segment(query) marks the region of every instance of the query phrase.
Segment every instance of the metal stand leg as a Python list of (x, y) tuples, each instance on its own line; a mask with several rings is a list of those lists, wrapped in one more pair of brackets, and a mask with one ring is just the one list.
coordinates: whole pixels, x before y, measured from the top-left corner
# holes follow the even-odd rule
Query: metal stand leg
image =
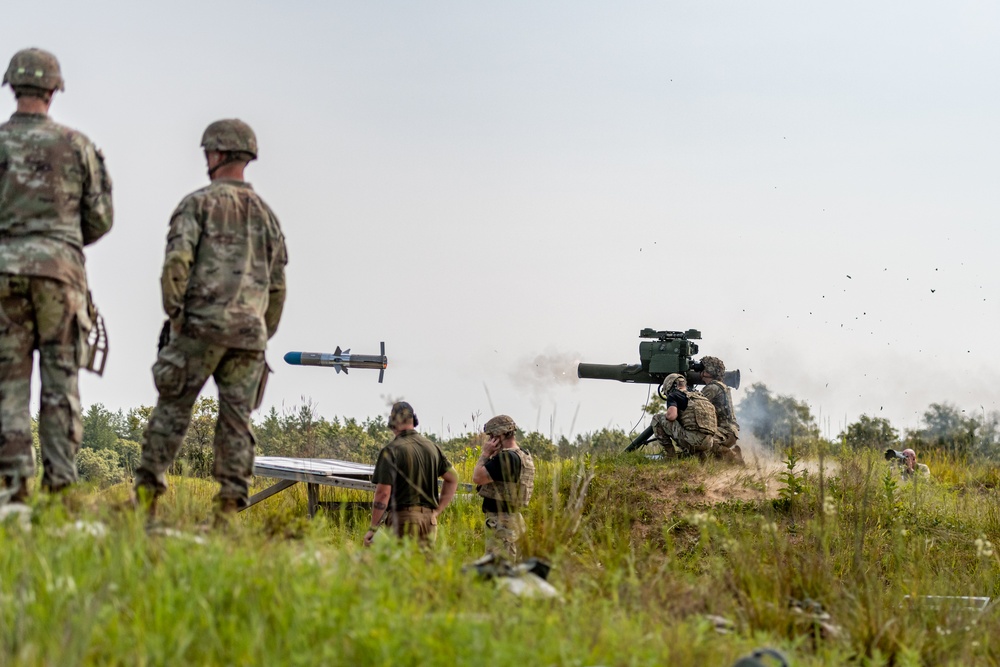
[(313, 518), (317, 512), (319, 500), (318, 495), (319, 484), (309, 483), (307, 486), (308, 508), (309, 517)]
[(296, 484), (296, 480), (282, 480), (277, 483), (258, 493), (253, 495), (249, 500), (248, 507), (252, 506)]

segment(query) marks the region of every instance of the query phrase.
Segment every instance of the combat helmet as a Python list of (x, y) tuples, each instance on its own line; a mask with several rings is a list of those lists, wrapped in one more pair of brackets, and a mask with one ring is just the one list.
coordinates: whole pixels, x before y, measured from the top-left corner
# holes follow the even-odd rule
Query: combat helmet
[(508, 434), (516, 432), (517, 428), (516, 424), (510, 416), (504, 415), (499, 415), (488, 420), (484, 426), (484, 433), (495, 436), (502, 437)]
[(57, 90), (62, 91), (66, 90), (58, 61), (52, 53), (38, 48), (30, 48), (21, 50), (14, 54), (1, 82), (12, 87), (29, 86), (49, 91)]
[(722, 380), (726, 371), (725, 365), (723, 361), (717, 357), (711, 356), (706, 356), (701, 359), (705, 371), (709, 373), (716, 379)]
[(665, 394), (672, 390), (678, 380), (684, 380), (686, 383), (686, 377), (680, 373), (672, 373), (665, 378), (661, 386), (663, 393)]
[(211, 123), (204, 132), (201, 142), (202, 148), (206, 151), (217, 151), (227, 153), (246, 153), (252, 156), (251, 159), (257, 159), (258, 153), (257, 141), (254, 131), (244, 122), (238, 119), (223, 119)]
[(414, 427), (420, 424), (412, 406), (408, 402), (400, 401), (393, 404), (390, 412), (389, 423), (390, 426), (398, 426), (412, 419)]

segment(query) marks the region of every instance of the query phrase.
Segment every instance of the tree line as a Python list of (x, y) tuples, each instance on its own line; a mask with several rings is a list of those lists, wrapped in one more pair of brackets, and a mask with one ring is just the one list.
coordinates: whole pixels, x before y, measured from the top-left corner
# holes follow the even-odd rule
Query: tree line
[[(383, 417), (326, 419), (318, 414), (313, 403), (307, 402), (292, 411), (280, 412), (274, 408), (253, 421), (257, 455), (324, 458), (374, 462), (379, 450), (393, 438)], [(831, 444), (856, 449), (914, 448), (918, 451), (943, 450), (953, 455), (1000, 460), (1000, 411), (968, 413), (949, 403), (933, 403), (925, 410), (919, 428), (900, 431), (882, 417), (863, 415), (845, 428)], [(142, 435), (153, 408), (146, 406), (113, 412), (101, 404), (90, 405), (83, 417), (83, 439), (77, 465), (82, 478), (104, 486), (129, 480), (140, 461)], [(809, 447), (822, 441), (819, 426), (808, 404), (789, 395), (776, 394), (760, 382), (749, 387), (735, 407), (743, 435), (751, 434), (765, 447), (781, 452), (790, 447)], [(603, 429), (554, 440), (536, 431), (518, 431), (519, 443), (537, 458), (545, 460), (621, 452), (634, 436), (620, 429)], [(214, 428), (218, 410), (217, 399), (202, 396), (195, 405), (191, 424), (171, 473), (208, 477), (212, 476)], [(468, 432), (453, 436), (424, 433), (454, 461), (477, 456), (478, 415), (473, 415)], [(644, 409), (651, 414), (663, 409), (662, 401), (654, 399)], [(32, 424), (37, 452), (37, 424)]]

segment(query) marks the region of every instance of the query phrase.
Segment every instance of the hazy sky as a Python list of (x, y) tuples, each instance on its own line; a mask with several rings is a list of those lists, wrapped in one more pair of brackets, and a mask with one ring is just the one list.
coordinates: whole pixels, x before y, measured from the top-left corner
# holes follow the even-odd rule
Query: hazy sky
[[(116, 228), (87, 252), (90, 283), (109, 327), (112, 351), (104, 378), (82, 373), (82, 401), (121, 409), (156, 402), (150, 371), (162, 318), (159, 278), (169, 214), (184, 195), (208, 182), (199, 143), (205, 125), (222, 117), (240, 117), (257, 131), (261, 154), (247, 176), (281, 218), (290, 256), (286, 313), (267, 354), (275, 371), (263, 406), (291, 410), (310, 399), (326, 417), (387, 414), (387, 400), (406, 397), (429, 431), (456, 434), (491, 416), (491, 404), (526, 428), (569, 435), (609, 426), (630, 429), (640, 419), (647, 386), (576, 380), (575, 362), (635, 363), (641, 327), (702, 330), (701, 353), (720, 356), (744, 378), (807, 401), (830, 436), (863, 413), (886, 416), (898, 427), (915, 427), (928, 403), (949, 400), (970, 411), (1000, 409), (1000, 274), (998, 270), (1000, 7), (990, 2), (318, 2), (33, 2), (5, 6), (0, 35), (4, 63), (20, 47), (44, 47), (60, 57), (68, 90), (54, 99), (52, 117), (85, 132), (104, 150), (115, 187)], [(383, 339), (390, 359), (384, 385), (373, 372), (287, 366), (281, 358), (289, 350), (376, 353)], [(13, 112), (13, 95), (0, 92), (0, 117)]]

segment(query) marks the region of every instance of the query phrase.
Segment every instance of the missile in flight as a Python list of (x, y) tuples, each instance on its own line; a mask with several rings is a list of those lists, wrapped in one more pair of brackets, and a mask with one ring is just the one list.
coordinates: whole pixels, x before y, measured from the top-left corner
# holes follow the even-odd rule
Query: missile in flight
[(291, 351), (284, 355), (285, 362), (291, 365), (302, 365), (334, 367), (338, 374), (342, 371), (347, 374), (349, 368), (374, 369), (379, 369), (379, 383), (383, 382), (384, 372), (387, 366), (387, 358), (385, 354), (385, 345), (384, 341), (380, 343), (381, 349), (381, 355), (371, 355), (351, 354), (350, 349), (342, 350), (338, 345), (334, 353), (318, 353)]

